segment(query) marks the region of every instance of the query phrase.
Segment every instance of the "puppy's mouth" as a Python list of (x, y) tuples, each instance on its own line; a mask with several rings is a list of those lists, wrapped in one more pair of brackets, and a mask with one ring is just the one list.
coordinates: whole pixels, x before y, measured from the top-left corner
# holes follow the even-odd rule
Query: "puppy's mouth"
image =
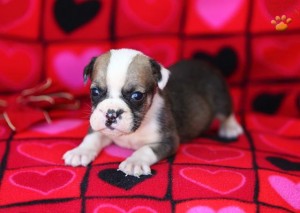
[(127, 132), (119, 129), (115, 127), (110, 126), (103, 128), (97, 131), (102, 132), (106, 135), (113, 135), (118, 136), (127, 135), (131, 133), (132, 132)]
[(113, 124), (117, 124), (117, 120), (115, 119), (110, 119), (106, 120), (105, 124), (106, 128), (103, 129), (108, 129), (112, 131), (115, 131), (120, 132), (125, 134), (125, 132), (120, 130), (115, 127), (113, 127)]

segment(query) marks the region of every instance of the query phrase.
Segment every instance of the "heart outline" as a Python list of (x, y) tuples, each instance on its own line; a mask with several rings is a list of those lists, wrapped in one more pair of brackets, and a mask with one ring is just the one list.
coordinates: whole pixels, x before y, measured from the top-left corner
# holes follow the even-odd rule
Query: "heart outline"
[(216, 211), (208, 206), (196, 206), (189, 209), (188, 209), (187, 213), (200, 213), (198, 212), (205, 213), (236, 213), (245, 213), (245, 211), (240, 208), (236, 206), (229, 206), (218, 209), (218, 211)]
[(237, 159), (243, 157), (245, 155), (244, 152), (243, 152), (239, 150), (234, 150), (226, 148), (219, 148), (216, 150), (226, 150), (235, 152), (239, 153), (239, 155), (234, 157), (229, 157), (220, 159), (210, 160), (205, 159), (194, 155), (188, 152), (187, 149), (192, 147), (196, 148), (200, 148), (202, 147), (209, 150), (214, 151), (215, 149), (215, 148), (211, 146), (206, 146), (202, 145), (190, 144), (192, 145), (188, 145), (184, 146), (182, 152), (186, 155), (194, 159), (199, 160), (210, 163), (214, 162), (218, 162), (223, 161)]
[[(206, 170), (207, 169), (195, 168), (188, 167), (180, 170), (180, 172), (179, 172), (181, 176), (192, 183), (193, 183), (199, 186), (214, 192), (220, 194), (224, 195), (229, 194), (239, 189), (245, 184), (246, 180), (245, 176), (238, 172), (227, 170), (222, 169), (214, 171)], [(208, 173), (213, 175), (221, 172), (225, 172), (235, 174), (240, 176), (241, 178), (241, 182), (237, 186), (230, 189), (226, 191), (221, 191), (210, 186), (197, 181), (192, 178), (191, 178), (184, 174), (184, 172), (187, 170), (200, 170)]]
[[(274, 132), (274, 128), (272, 129), (270, 129), (264, 125), (260, 122), (258, 117), (256, 116), (252, 116), (251, 115), (250, 120), (254, 125), (255, 126), (264, 131), (269, 133), (273, 133)], [(278, 135), (284, 134), (285, 131), (296, 122), (294, 121), (296, 120), (293, 119), (286, 121), (284, 124), (279, 127), (275, 129), (276, 134), (280, 134)]]
[(136, 206), (132, 208), (128, 211), (126, 211), (118, 206), (111, 204), (102, 204), (95, 208), (93, 212), (94, 213), (98, 213), (101, 208), (109, 208), (119, 211), (121, 213), (134, 213), (134, 211), (143, 209), (143, 211), (147, 210), (147, 212), (152, 213), (156, 213), (158, 212), (153, 209), (149, 207), (145, 206)]
[[(63, 144), (67, 145), (71, 145), (70, 149), (74, 148), (76, 146), (73, 144), (68, 142), (64, 142), (49, 144), (43, 144), (36, 142), (31, 142), (33, 143), (28, 143), (20, 144), (17, 148), (17, 152), (28, 158), (32, 159), (36, 161), (48, 164), (57, 165), (57, 163), (55, 162), (53, 162), (33, 156), (29, 154), (22, 150), (22, 147), (30, 145), (35, 145), (48, 148), (52, 148), (56, 146), (62, 145)], [(63, 161), (62, 162), (63, 164)]]
[[(277, 150), (278, 151), (283, 152), (290, 155), (300, 156), (300, 154), (294, 150), (291, 149), (291, 145), (287, 146), (285, 145), (283, 148), (282, 144), (280, 144), (274, 143), (277, 140), (281, 141), (280, 142), (284, 139), (281, 139), (277, 136), (262, 134), (258, 134), (258, 136), (257, 136), (259, 139), (261, 141), (266, 145), (272, 148)], [(273, 143), (272, 142), (269, 141), (270, 137), (273, 139)], [(293, 142), (296, 144), (296, 141), (292, 140), (290, 141)], [(286, 139), (284, 140), (288, 140), (290, 139)], [(292, 150), (292, 154), (291, 152)]]
[[(44, 172), (34, 171), (35, 170), (20, 171), (13, 174), (9, 176), (9, 182), (13, 185), (18, 187), (39, 193), (45, 196), (46, 196), (52, 193), (65, 187), (71, 183), (72, 182), (73, 182), (76, 176), (76, 173), (71, 170), (66, 169), (62, 169), (54, 168), (55, 169), (51, 169)], [(43, 191), (38, 189), (27, 186), (22, 185), (17, 183), (13, 178), (18, 175), (20, 174), (29, 173), (33, 173), (37, 174), (41, 176), (45, 176), (54, 171), (62, 171), (67, 172), (73, 176), (65, 183), (59, 187), (54, 188), (46, 192)]]

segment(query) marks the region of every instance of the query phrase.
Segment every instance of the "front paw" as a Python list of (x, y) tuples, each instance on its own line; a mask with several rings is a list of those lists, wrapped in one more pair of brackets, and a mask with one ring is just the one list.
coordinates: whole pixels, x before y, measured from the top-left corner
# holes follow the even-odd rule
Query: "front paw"
[(138, 177), (142, 175), (151, 175), (151, 172), (150, 165), (145, 162), (141, 161), (137, 159), (132, 158), (128, 158), (122, 162), (119, 166), (119, 170), (126, 174), (126, 175), (130, 175)]
[(63, 155), (63, 159), (64, 159), (66, 165), (69, 165), (74, 167), (79, 166), (86, 166), (93, 161), (96, 157), (98, 153), (97, 153), (94, 151), (82, 148), (83, 147), (77, 147), (67, 152)]

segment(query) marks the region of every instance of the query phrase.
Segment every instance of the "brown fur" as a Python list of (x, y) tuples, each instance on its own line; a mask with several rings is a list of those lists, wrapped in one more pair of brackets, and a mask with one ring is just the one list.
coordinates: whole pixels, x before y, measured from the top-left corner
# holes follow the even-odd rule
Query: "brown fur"
[(129, 89), (131, 89), (129, 88), (134, 86), (135, 90), (145, 93), (149, 88), (153, 88), (155, 83), (155, 81), (153, 77), (149, 60), (146, 56), (138, 54), (133, 59), (129, 66), (127, 76), (126, 82), (124, 88)]
[[(103, 87), (106, 87), (106, 81), (107, 69), (111, 55), (111, 54), (112, 53), (108, 52), (104, 54), (103, 54), (99, 57), (96, 60), (94, 66), (94, 70), (92, 73), (91, 79), (98, 84)], [(105, 85), (100, 85), (103, 84)]]

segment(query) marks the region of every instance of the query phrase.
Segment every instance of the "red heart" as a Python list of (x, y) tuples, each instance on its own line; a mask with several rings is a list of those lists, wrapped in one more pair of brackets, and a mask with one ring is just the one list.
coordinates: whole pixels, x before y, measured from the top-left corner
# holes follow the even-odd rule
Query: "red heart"
[(17, 147), (17, 151), (23, 155), (29, 158), (43, 163), (52, 164), (63, 164), (62, 155), (67, 151), (74, 148), (75, 146), (74, 144), (65, 142), (60, 142), (62, 143), (55, 143), (48, 145), (49, 144), (33, 143), (27, 143), (21, 144)]
[(285, 117), (279, 117), (259, 115), (255, 115), (249, 115), (247, 116), (247, 120), (248, 128), (266, 132), (281, 135), (295, 136), (299, 136), (299, 131), (300, 121), (296, 119), (293, 119)]
[(169, 25), (173, 22), (176, 15), (176, 12), (178, 8), (178, 4), (176, 1), (166, 0), (162, 1), (156, 0), (140, 0), (138, 4), (137, 4), (136, 0), (125, 0), (121, 1), (123, 9), (126, 13), (134, 22), (142, 27), (154, 30), (163, 29)]
[(183, 153), (190, 157), (207, 162), (215, 162), (229, 160), (236, 159), (241, 157), (244, 156), (244, 153), (240, 151), (230, 149), (226, 148), (221, 148), (214, 146), (194, 145), (186, 145), (183, 149)]
[(25, 171), (17, 172), (11, 175), (9, 179), (10, 183), (21, 188), (22, 188), (40, 193), (40, 194), (47, 195), (53, 192), (63, 188), (69, 184), (73, 181), (75, 177), (75, 173), (73, 171), (64, 169), (52, 169), (45, 172), (31, 171)]
[(0, 45), (0, 73), (1, 71), (0, 80), (0, 88), (4, 87), (6, 89), (10, 89), (15, 91), (22, 89), (27, 86), (34, 80), (31, 79), (36, 79), (34, 76), (36, 69), (34, 59), (29, 52), (20, 48), (20, 49), (11, 48), (3, 46)]
[(292, 77), (296, 74), (297, 74), (300, 67), (300, 60), (299, 62), (300, 54), (300, 43), (292, 42), (286, 42), (285, 40), (281, 40), (278, 42), (266, 42), (262, 47), (263, 53), (262, 51), (263, 56), (262, 58), (265, 63), (267, 62), (268, 66), (269, 66), (279, 73), (283, 73), (288, 76)]
[(276, 136), (270, 135), (264, 135), (260, 134), (262, 135), (258, 135), (259, 139), (265, 144), (281, 152), (283, 152), (290, 155), (300, 156), (300, 151), (299, 153), (300, 147), (300, 145), (299, 140), (292, 139), (288, 139)]
[(286, 1), (278, 0), (264, 0), (264, 4), (267, 14), (274, 18), (276, 16), (284, 15), (288, 15), (292, 12), (293, 12), (297, 9), (299, 9), (300, 3), (298, 0), (284, 0)]
[(4, 0), (0, 1), (0, 15), (1, 13), (0, 22), (0, 28), (6, 27), (10, 27), (19, 22), (26, 17), (27, 12), (29, 12), (30, 4), (31, 4), (30, 0), (21, 0), (23, 1), (15, 0)]
[(246, 179), (243, 174), (242, 174), (238, 172), (227, 170), (218, 170), (214, 171), (206, 170), (198, 168), (194, 168), (188, 167), (189, 168), (185, 168), (180, 171), (180, 175), (187, 180), (197, 185), (219, 194), (228, 194), (237, 190), (241, 188), (245, 183)]

